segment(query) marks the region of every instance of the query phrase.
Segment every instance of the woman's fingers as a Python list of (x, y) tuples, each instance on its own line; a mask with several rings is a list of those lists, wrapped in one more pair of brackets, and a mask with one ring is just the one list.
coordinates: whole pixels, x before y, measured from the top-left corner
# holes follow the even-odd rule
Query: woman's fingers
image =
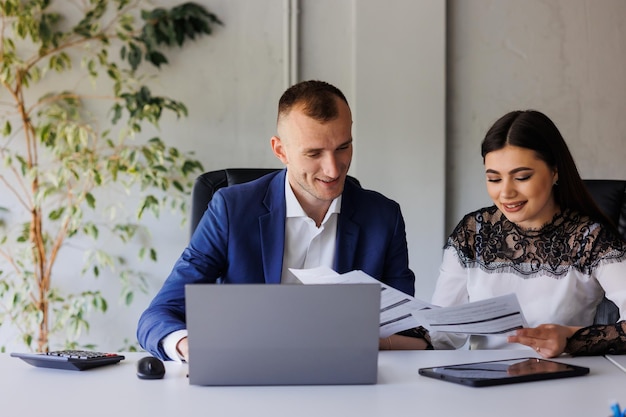
[(519, 343), (530, 347), (537, 351), (541, 356), (546, 358), (558, 356), (564, 351), (569, 333), (569, 328), (563, 326), (551, 324), (543, 324), (534, 328), (526, 328), (517, 330), (516, 334), (508, 337), (508, 342), (513, 343)]

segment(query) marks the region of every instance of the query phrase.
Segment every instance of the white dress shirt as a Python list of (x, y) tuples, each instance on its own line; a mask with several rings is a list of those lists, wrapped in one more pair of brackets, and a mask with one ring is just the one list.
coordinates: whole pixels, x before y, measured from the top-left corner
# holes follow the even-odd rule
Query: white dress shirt
[(336, 240), (337, 222), (341, 204), (341, 195), (333, 200), (319, 228), (316, 225), (314, 220), (307, 216), (297, 199), (287, 179), (285, 183), (286, 209), (285, 242), (281, 279), (281, 283), (299, 283), (296, 277), (290, 272), (289, 268), (297, 269), (310, 268), (322, 266), (333, 268)]

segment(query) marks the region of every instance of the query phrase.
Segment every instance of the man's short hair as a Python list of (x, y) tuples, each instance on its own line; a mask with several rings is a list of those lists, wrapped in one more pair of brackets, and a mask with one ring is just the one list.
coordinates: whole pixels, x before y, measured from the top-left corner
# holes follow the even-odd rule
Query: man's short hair
[(348, 104), (346, 97), (338, 88), (324, 81), (310, 80), (298, 83), (287, 89), (280, 98), (278, 106), (278, 120), (287, 115), (296, 105), (300, 106), (306, 115), (318, 121), (323, 122), (335, 119), (338, 115), (338, 109), (336, 103), (336, 98), (339, 98)]

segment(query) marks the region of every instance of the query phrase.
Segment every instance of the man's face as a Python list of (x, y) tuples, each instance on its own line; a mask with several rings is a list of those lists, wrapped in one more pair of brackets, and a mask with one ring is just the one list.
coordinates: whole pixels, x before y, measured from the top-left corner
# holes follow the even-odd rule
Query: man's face
[(352, 119), (348, 104), (337, 98), (338, 118), (325, 122), (320, 122), (305, 115), (302, 111), (301, 105), (294, 107), (288, 115), (281, 118), (278, 125), (278, 136), (271, 139), (273, 152), (287, 167), (289, 183), (303, 208), (328, 208), (331, 202), (343, 192), (344, 184), (351, 161), (352, 155), (352, 137), (351, 133)]

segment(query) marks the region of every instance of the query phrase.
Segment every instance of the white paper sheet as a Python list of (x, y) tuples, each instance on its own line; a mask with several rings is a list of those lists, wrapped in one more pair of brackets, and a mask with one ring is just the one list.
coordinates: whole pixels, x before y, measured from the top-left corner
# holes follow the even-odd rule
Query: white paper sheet
[(522, 327), (527, 327), (527, 324), (515, 293), (456, 306), (420, 311), (418, 315), (423, 325), (432, 331), (459, 333), (479, 335), (496, 334), (509, 334)]
[(356, 270), (343, 274), (339, 274), (331, 269), (323, 267), (308, 269), (289, 269), (303, 284), (342, 284), (365, 283), (375, 283), (381, 285), (380, 337), (384, 338), (401, 331), (420, 326), (420, 324), (412, 313), (421, 309), (434, 307), (431, 304), (418, 300), (379, 281), (360, 270)]
[(308, 269), (289, 269), (303, 284), (339, 284), (362, 283), (377, 283), (381, 285), (380, 337), (384, 338), (401, 331), (422, 325), (432, 331), (448, 332), (480, 335), (493, 334), (508, 334), (519, 328), (528, 327), (515, 293), (511, 294), (461, 305), (442, 308), (410, 296), (373, 278), (362, 271), (356, 270), (343, 274), (339, 274), (331, 269), (323, 267)]

